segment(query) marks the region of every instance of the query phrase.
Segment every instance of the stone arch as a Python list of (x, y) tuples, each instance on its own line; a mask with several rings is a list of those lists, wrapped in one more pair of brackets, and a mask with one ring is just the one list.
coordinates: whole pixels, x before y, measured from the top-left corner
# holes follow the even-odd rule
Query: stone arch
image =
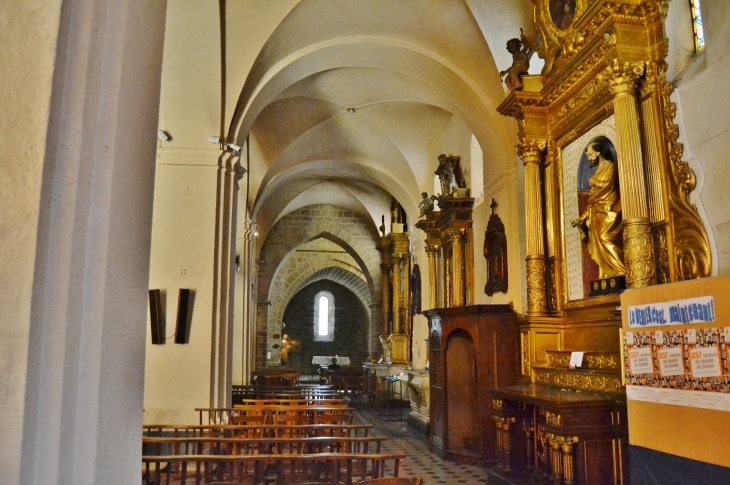
[[(273, 350), (272, 335), (281, 333), (281, 320), (288, 301), (295, 295), (297, 290), (319, 279), (325, 279), (325, 270), (330, 269), (329, 279), (338, 282), (335, 278), (350, 284), (341, 283), (359, 297), (368, 311), (370, 319), (370, 346), (375, 329), (382, 327), (381, 303), (380, 256), (376, 248), (379, 237), (372, 221), (351, 211), (327, 204), (305, 206), (282, 217), (272, 228), (263, 244), (260, 258), (263, 262), (258, 283), (260, 299), (257, 323), (257, 366), (262, 367), (266, 365), (267, 352), (271, 352), (271, 362), (279, 362), (278, 348)], [(303, 259), (296, 256), (297, 249), (320, 238), (326, 239), (343, 249), (355, 261), (354, 266), (327, 257)]]

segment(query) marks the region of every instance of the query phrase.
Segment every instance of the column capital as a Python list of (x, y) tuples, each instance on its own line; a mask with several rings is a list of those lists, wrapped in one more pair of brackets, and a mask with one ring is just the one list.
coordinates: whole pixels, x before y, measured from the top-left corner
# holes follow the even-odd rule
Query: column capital
[(540, 160), (540, 156), (545, 150), (547, 146), (547, 140), (539, 140), (526, 138), (522, 138), (515, 147), (516, 154), (522, 159), (524, 166), (532, 163), (539, 164)]
[(634, 95), (635, 93), (637, 80), (644, 74), (646, 64), (642, 61), (636, 62), (622, 61), (617, 58), (613, 58), (608, 63), (607, 71), (608, 75), (608, 85), (611, 92), (614, 96), (625, 95)]

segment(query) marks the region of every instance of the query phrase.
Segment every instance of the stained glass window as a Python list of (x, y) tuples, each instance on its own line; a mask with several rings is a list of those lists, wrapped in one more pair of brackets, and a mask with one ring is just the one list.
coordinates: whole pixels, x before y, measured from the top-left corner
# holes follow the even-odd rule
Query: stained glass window
[(692, 17), (695, 45), (695, 49), (697, 53), (701, 52), (705, 46), (703, 26), (701, 12), (700, 0), (690, 0), (690, 4)]

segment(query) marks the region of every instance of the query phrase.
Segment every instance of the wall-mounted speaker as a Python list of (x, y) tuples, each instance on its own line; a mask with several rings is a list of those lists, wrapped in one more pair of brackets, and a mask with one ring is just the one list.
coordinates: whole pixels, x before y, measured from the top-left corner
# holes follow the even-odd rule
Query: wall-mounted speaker
[(187, 344), (189, 341), (193, 306), (195, 294), (194, 290), (181, 288), (179, 291), (175, 340), (175, 344)]
[(153, 290), (149, 290), (149, 298), (151, 330), (152, 344), (165, 344), (165, 337), (166, 323), (160, 288)]

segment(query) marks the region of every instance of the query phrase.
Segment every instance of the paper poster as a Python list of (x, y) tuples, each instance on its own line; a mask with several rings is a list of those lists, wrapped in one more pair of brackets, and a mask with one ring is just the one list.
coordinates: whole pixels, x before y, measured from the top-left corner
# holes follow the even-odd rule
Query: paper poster
[(629, 328), (636, 328), (667, 325), (710, 323), (715, 321), (714, 297), (710, 296), (694, 298), (664, 302), (659, 302), (650, 304), (630, 306), (628, 311), (629, 323)]
[(657, 350), (657, 358), (659, 366), (660, 377), (679, 376), (685, 374), (683, 351), (682, 347), (672, 347), (670, 348)]
[(649, 346), (644, 348), (638, 348), (630, 350), (628, 354), (629, 358), (629, 367), (631, 375), (650, 374), (654, 372), (652, 356), (652, 350)]
[(624, 363), (628, 398), (630, 399), (724, 410), (730, 411), (730, 327), (712, 327), (708, 328), (624, 332)]

